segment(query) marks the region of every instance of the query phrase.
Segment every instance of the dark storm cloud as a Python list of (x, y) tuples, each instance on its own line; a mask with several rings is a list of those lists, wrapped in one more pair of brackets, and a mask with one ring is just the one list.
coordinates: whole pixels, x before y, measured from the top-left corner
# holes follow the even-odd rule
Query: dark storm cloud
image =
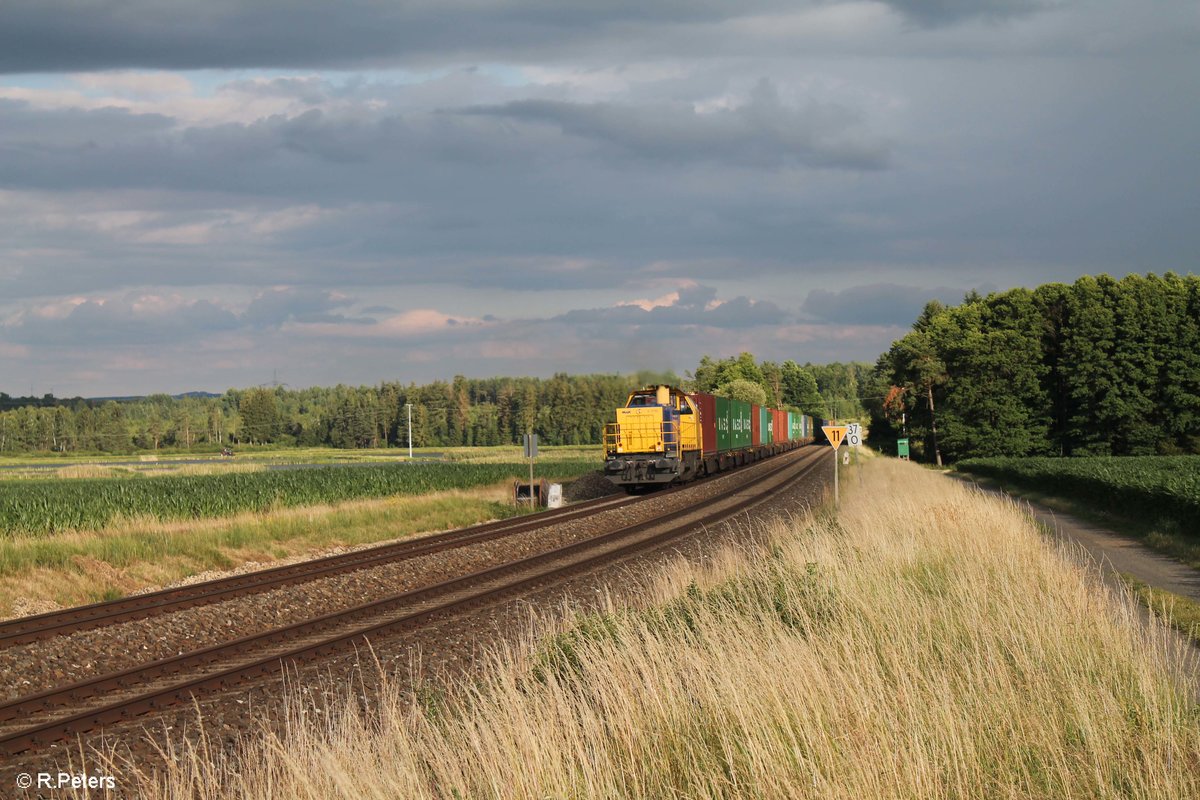
[[(392, 93), (305, 79), (256, 82), (249, 88), (335, 106), (212, 125), (189, 125), (163, 116), (108, 108), (91, 111), (37, 107), (21, 100), (3, 104), (0, 128), (0, 189), (33, 190), (44, 198), (76, 198), (51, 202), (45, 215), (29, 204), (21, 209), (35, 218), (75, 216), (42, 236), (40, 224), (11, 224), (9, 247), (26, 251), (53, 239), (56, 259), (0, 271), (0, 294), (15, 297), (61, 292), (66, 271), (71, 291), (105, 290), (120, 286), (230, 283), (327, 285), (335, 263), (338, 286), (369, 286), (408, 280), (509, 288), (574, 289), (618, 287), (643, 277), (719, 277), (728, 272), (734, 252), (741, 275), (770, 272), (769, 256), (789, 253), (789, 240), (828, 217), (828, 212), (807, 213), (799, 226), (793, 210), (781, 212), (768, 190), (792, 169), (832, 166), (849, 173), (878, 169), (890, 152), (849, 107), (827, 103), (794, 107), (781, 102), (771, 81), (750, 84), (741, 106), (700, 115), (681, 105), (612, 104), (497, 105), (467, 109), (411, 110)], [(128, 223), (91, 223), (97, 213), (123, 209), (132, 213)], [(312, 207), (297, 224), (275, 224), (295, 206)], [(571, 127), (536, 116), (531, 109), (568, 120)]]
[(132, 113), (125, 109), (108, 107), (92, 110), (73, 108), (50, 110), (34, 110), (27, 101), (0, 98), (0, 118), (3, 122), (0, 141), (9, 145), (20, 144), (45, 147), (64, 146), (79, 147), (124, 137), (156, 134), (174, 126), (175, 121), (163, 114)]
[(288, 321), (313, 322), (344, 321), (346, 317), (327, 313), (334, 309), (350, 305), (352, 301), (347, 298), (337, 298), (327, 290), (288, 287), (269, 290), (261, 293), (254, 298), (242, 316), (242, 321), (255, 326), (277, 326)]
[(332, 4), (323, 0), (209, 0), (205, 2), (148, 0), (7, 0), (0, 9), (0, 72), (70, 71), (134, 67), (166, 68), (339, 66), (426, 59), (485, 57), (565, 47), (581, 40), (603, 38), (661, 24), (713, 23), (746, 13), (788, 7), (782, 0), (732, 4), (715, 0), (592, 0), (564, 3), (541, 0), (510, 0), (483, 4), (466, 0), (423, 0), (401, 3), (352, 0)]
[(18, 321), (0, 326), (5, 338), (13, 342), (39, 345), (94, 346), (111, 345), (152, 345), (177, 344), (215, 333), (234, 330), (242, 325), (237, 315), (207, 300), (188, 302), (168, 302), (133, 294), (114, 300), (90, 300), (79, 303), (64, 314), (26, 313)]
[(515, 173), (556, 137), (549, 135), (515, 139), (500, 120), (445, 114), (379, 112), (362, 108), (354, 115), (334, 115), (315, 108), (293, 116), (277, 115), (246, 123), (182, 126), (161, 133), (160, 117), (105, 109), (94, 111), (39, 109), (17, 101), (2, 108), (7, 125), (0, 129), (0, 186), (34, 188), (154, 188), (334, 199), (382, 199), (395, 197), (398, 179), (426, 174), (435, 165), (468, 168), (490, 167), (501, 173)]
[[(0, 8), (0, 73), (56, 72), (134, 68), (185, 69), (262, 67), (358, 67), (387, 64), (567, 58), (585, 48), (604, 48), (651, 55), (701, 53), (717, 48), (754, 55), (761, 51), (750, 39), (730, 39), (717, 31), (722, 22), (838, 5), (820, 0), (799, 4), (782, 0), (751, 0), (734, 4), (717, 0), (591, 0), (563, 3), (546, 0), (501, 0), (484, 4), (467, 0), (422, 0), (402, 3), (352, 0), (332, 4), (323, 0), (206, 0), (83, 0), (7, 0)], [(886, 0), (886, 4), (917, 25), (936, 27), (975, 17), (1004, 18), (1032, 12), (1041, 6), (1033, 0)]]
[(0, 327), (6, 339), (16, 343), (47, 345), (144, 345), (155, 346), (199, 340), (216, 333), (278, 330), (289, 323), (361, 326), (374, 324), (373, 318), (330, 312), (352, 306), (352, 300), (335, 296), (326, 290), (282, 287), (264, 291), (255, 296), (243, 313), (234, 313), (221, 302), (204, 299), (193, 300), (134, 292), (115, 298), (82, 300), (65, 307), (32, 304)]
[(741, 296), (722, 302), (717, 301), (717, 289), (705, 286), (692, 286), (679, 290), (678, 297), (668, 304), (645, 308), (639, 305), (624, 305), (606, 308), (572, 310), (550, 321), (574, 325), (595, 325), (601, 328), (617, 328), (625, 326), (649, 326), (660, 327), (701, 326), (729, 329), (734, 329), (776, 324), (786, 321), (790, 316), (770, 301), (759, 301)]
[[(275, 115), (249, 123), (182, 126), (159, 114), (140, 114), (112, 108), (93, 110), (36, 108), (23, 101), (0, 101), (0, 186), (33, 188), (173, 188), (330, 199), (389, 199), (395, 197), (398, 179), (423, 178), (436, 167), (471, 170), (479, 178), (519, 178), (523, 172), (564, 158), (607, 165), (615, 155), (668, 164), (712, 162), (766, 169), (790, 162), (862, 170), (880, 169), (888, 160), (888, 146), (868, 131), (859, 114), (849, 107), (828, 103), (792, 108), (780, 103), (774, 84), (763, 78), (740, 107), (698, 115), (688, 103), (651, 105), (587, 104), (535, 100), (437, 113), (372, 108), (364, 101), (351, 113), (335, 114), (314, 108), (292, 116)], [(595, 153), (580, 147), (580, 138), (612, 145), (613, 153)], [(470, 215), (437, 221), (442, 226), (470, 226)], [(512, 130), (511, 119), (527, 123), (519, 133)]]
[[(835, 291), (819, 289), (811, 291), (801, 307), (802, 311), (824, 322), (869, 325), (896, 325), (907, 326), (913, 322), (927, 302), (934, 300), (947, 304), (958, 304), (969, 290), (945, 287), (925, 288), (884, 283), (877, 283)], [(980, 287), (986, 292), (993, 287)]]
[(540, 100), (517, 101), (498, 106), (474, 108), (468, 112), (553, 125), (566, 134), (612, 145), (618, 152), (653, 161), (711, 161), (765, 168), (796, 162), (812, 166), (878, 169), (887, 165), (887, 146), (861, 131), (862, 119), (846, 107), (828, 104), (795, 109), (782, 105), (775, 86), (768, 79), (760, 79), (746, 104), (700, 114), (691, 103), (659, 104), (643, 107), (610, 103), (586, 104)]
[(1001, 19), (1026, 15), (1047, 7), (1047, 3), (1040, 0), (882, 0), (886, 4), (907, 18), (921, 25), (932, 27), (952, 24), (965, 19), (980, 17), (984, 18)]

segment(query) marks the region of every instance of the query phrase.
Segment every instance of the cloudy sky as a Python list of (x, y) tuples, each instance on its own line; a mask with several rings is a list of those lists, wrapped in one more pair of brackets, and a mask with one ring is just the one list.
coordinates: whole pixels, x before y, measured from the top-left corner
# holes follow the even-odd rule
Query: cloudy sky
[(295, 386), (497, 375), (693, 367), (701, 353), (819, 361), (875, 358), (932, 297), (954, 302), (968, 289), (994, 290), (1102, 272), (1195, 271), (1200, 253), (1200, 6), (1192, 0), (572, 0), (5, 0), (0, 5), (0, 391), (91, 395), (224, 389), (279, 380)]

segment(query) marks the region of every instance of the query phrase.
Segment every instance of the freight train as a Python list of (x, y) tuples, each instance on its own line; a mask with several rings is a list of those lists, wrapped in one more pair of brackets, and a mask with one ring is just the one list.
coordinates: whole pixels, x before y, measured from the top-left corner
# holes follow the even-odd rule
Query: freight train
[(688, 393), (674, 386), (656, 385), (631, 392), (624, 407), (616, 410), (616, 422), (607, 426), (604, 436), (606, 462), (604, 473), (610, 481), (631, 491), (685, 481), (741, 465), (812, 442), (820, 424), (808, 416), (705, 393)]

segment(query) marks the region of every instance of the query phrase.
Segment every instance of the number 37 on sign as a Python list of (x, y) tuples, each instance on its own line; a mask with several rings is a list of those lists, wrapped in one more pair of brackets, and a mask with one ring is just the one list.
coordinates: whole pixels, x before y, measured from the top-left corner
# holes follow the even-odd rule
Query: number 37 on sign
[(860, 447), (862, 444), (862, 432), (860, 423), (848, 423), (845, 441), (849, 447)]
[(837, 425), (823, 426), (822, 430), (825, 434), (831, 446), (836, 449), (844, 442), (851, 447), (859, 447), (862, 443), (861, 425), (857, 423), (849, 423), (845, 425)]

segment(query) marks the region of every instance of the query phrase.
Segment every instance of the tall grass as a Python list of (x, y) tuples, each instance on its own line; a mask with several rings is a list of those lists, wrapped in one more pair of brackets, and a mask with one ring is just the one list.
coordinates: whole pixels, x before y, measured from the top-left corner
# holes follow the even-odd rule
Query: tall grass
[(968, 459), (955, 465), (960, 471), (992, 478), (1028, 489), (1080, 501), (1091, 507), (1126, 517), (1169, 522), (1184, 532), (1193, 532), (1200, 526), (1200, 456), (1142, 456), (1138, 457), (1010, 458)]
[(138, 790), (153, 798), (393, 798), (992, 798), (1188, 798), (1200, 796), (1200, 711), (1192, 665), (1182, 665), (1163, 628), (1143, 628), (1129, 598), (1112, 593), (1070, 553), (1055, 549), (1013, 505), (989, 498), (913, 466), (882, 460), (872, 463), (840, 518), (806, 519), (774, 530), (772, 547), (725, 551), (705, 570), (679, 565), (662, 579), (649, 607), (582, 619), (533, 650), (498, 652), (492, 670), (439, 703), (392, 685), (377, 706), (363, 713), (354, 698), (316, 715), (297, 702), (288, 730), (249, 736), (233, 761), (204, 746), (174, 753)]

